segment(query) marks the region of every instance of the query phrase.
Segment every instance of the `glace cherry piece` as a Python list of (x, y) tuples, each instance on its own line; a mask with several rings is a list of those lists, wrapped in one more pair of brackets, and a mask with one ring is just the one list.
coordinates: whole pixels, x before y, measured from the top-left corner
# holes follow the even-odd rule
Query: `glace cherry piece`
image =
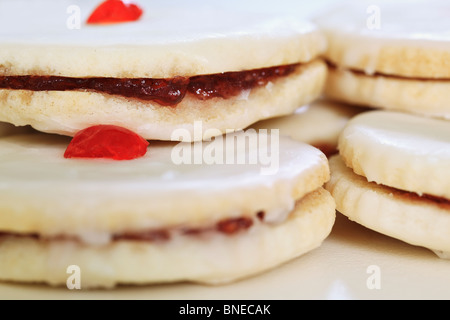
[(147, 151), (148, 142), (134, 132), (122, 127), (111, 125), (96, 125), (80, 131), (74, 137), (65, 152), (64, 157), (67, 158), (102, 158), (118, 160), (132, 160), (144, 156)]
[(125, 2), (121, 0), (106, 0), (99, 5), (90, 16), (87, 21), (88, 24), (101, 24), (118, 23), (135, 21), (139, 19), (143, 13), (143, 10), (138, 6), (136, 4)]

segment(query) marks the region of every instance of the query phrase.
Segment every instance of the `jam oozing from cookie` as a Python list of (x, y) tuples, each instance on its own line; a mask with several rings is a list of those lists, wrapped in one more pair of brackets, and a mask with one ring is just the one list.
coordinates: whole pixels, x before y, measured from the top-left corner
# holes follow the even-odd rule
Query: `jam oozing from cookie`
[(148, 142), (137, 134), (127, 129), (112, 125), (96, 125), (80, 131), (74, 137), (66, 150), (64, 158), (98, 158), (118, 160), (132, 160), (144, 156), (147, 151)]
[(131, 3), (126, 3), (121, 0), (106, 0), (99, 5), (92, 13), (89, 17), (87, 21), (88, 24), (108, 24), (128, 22), (135, 21), (139, 19), (142, 15), (143, 11), (138, 5)]
[(217, 225), (216, 229), (220, 232), (222, 233), (229, 234), (234, 234), (241, 230), (245, 230), (249, 228), (253, 225), (253, 221), (248, 218), (242, 217), (240, 218), (228, 219), (220, 221)]
[(91, 91), (147, 101), (153, 101), (163, 106), (176, 106), (188, 94), (201, 100), (216, 98), (226, 99), (240, 95), (243, 91), (263, 86), (276, 79), (288, 76), (296, 70), (298, 64), (264, 68), (246, 71), (186, 77), (179, 77), (164, 79), (142, 78), (77, 78), (53, 76), (0, 76), (0, 88), (20, 90), (43, 91), (71, 91), (78, 90)]

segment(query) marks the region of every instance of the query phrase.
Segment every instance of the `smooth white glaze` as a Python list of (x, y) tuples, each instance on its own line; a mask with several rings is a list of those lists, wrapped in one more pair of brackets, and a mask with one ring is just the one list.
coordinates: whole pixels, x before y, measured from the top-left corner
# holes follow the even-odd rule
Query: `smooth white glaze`
[(401, 113), (381, 111), (374, 111), (361, 114), (352, 119), (341, 134), (339, 142), (339, 149), (347, 164), (361, 172), (356, 172), (364, 175), (368, 180), (400, 189), (421, 194), (427, 194), (450, 199), (450, 126), (448, 121), (428, 118)]
[[(283, 64), (310, 61), (325, 50), (326, 41), (315, 25), (292, 15), (266, 12), (250, 12), (245, 5), (233, 7), (203, 1), (138, 1), (145, 11), (140, 20), (134, 22), (104, 25), (86, 25), (87, 18), (100, 2), (96, 0), (62, 1), (41, 0), (37, 1), (6, 0), (0, 2), (0, 67), (0, 71), (15, 74), (26, 74), (33, 73), (72, 76), (165, 77), (214, 73), (266, 67)], [(79, 28), (74, 28), (73, 18), (79, 8)]]
[[(232, 139), (245, 133), (229, 134), (222, 145), (230, 144), (224, 150), (224, 155), (235, 154), (235, 159), (230, 164), (208, 163), (206, 155), (214, 143), (180, 144), (151, 142), (145, 157), (130, 161), (121, 161), (93, 159), (64, 159), (63, 154), (70, 140), (65, 137), (38, 133), (11, 135), (0, 138), (0, 206), (8, 213), (0, 218), (2, 229), (26, 233), (27, 228), (36, 229), (43, 234), (76, 234), (90, 239), (121, 231), (188, 225), (193, 226), (207, 226), (225, 218), (248, 216), (253, 217), (262, 209), (266, 214), (265, 221), (273, 223), (283, 221), (292, 209), (299, 198), (323, 185), (328, 176), (326, 159), (320, 151), (308, 145), (281, 137), (277, 147), (275, 140), (267, 144), (262, 139), (258, 145), (232, 143)], [(178, 164), (173, 152), (182, 145), (184, 152), (192, 151), (192, 164)], [(237, 155), (244, 155), (243, 164), (238, 164)]]
[(364, 71), (368, 74), (373, 74), (376, 70), (381, 49), (389, 47), (406, 49), (410, 48), (433, 49), (444, 51), (450, 50), (450, 21), (447, 16), (450, 9), (449, 1), (441, 0), (402, 0), (398, 1), (378, 0), (371, 1), (347, 1), (324, 14), (317, 16), (316, 21), (327, 36), (330, 50), (335, 54), (339, 54), (341, 61), (334, 61), (340, 65), (354, 67), (364, 63)]
[[(144, 13), (140, 20), (136, 22), (107, 25), (92, 25), (86, 24), (87, 18), (101, 1), (93, 0), (80, 0), (76, 1), (68, 0), (57, 1), (47, 0), (30, 1), (22, 0), (2, 0), (0, 4), (0, 43), (68, 44), (101, 46), (106, 45), (146, 45), (163, 44), (194, 41), (209, 38), (241, 37), (245, 35), (289, 36), (293, 33), (308, 33), (315, 29), (314, 25), (310, 23), (293, 19), (287, 20), (282, 17), (263, 13), (250, 14), (244, 10), (231, 10), (227, 7), (206, 2), (156, 1), (134, 1), (143, 8)], [(67, 27), (68, 18), (74, 13), (66, 11), (72, 6), (78, 6), (80, 10), (80, 29), (71, 29)]]

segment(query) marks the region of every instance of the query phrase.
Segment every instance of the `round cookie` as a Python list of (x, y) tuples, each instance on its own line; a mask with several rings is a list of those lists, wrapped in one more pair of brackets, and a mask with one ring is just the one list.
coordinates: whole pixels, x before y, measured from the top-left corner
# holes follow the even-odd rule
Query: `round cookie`
[(450, 37), (447, 32), (449, 24), (446, 14), (449, 5), (443, 0), (426, 1), (422, 0), (408, 1), (379, 1), (351, 3), (341, 5), (321, 16), (317, 17), (316, 21), (326, 35), (329, 44), (325, 57), (330, 64), (330, 77), (327, 82), (326, 95), (332, 98), (348, 102), (383, 108), (406, 111), (439, 117), (450, 118), (450, 111), (447, 104), (450, 81)]
[(296, 110), (294, 114), (262, 121), (250, 126), (258, 130), (263, 129), (279, 129), (281, 135), (287, 136), (298, 141), (304, 142), (314, 146), (329, 156), (337, 152), (338, 137), (346, 124), (353, 117), (362, 112), (367, 111), (366, 109), (322, 99), (301, 107)]
[[(240, 279), (269, 269), (294, 258), (319, 246), (331, 231), (335, 217), (335, 204), (330, 194), (321, 187), (329, 178), (328, 162), (324, 154), (311, 146), (282, 137), (260, 136), (254, 130), (226, 135), (211, 142), (187, 143), (152, 142), (146, 156), (132, 161), (65, 159), (63, 155), (69, 141), (66, 137), (38, 133), (9, 135), (0, 139), (0, 234), (0, 279), (11, 281), (42, 282), (58, 285), (64, 284), (67, 278), (66, 268), (71, 264), (81, 267), (83, 288), (108, 287), (123, 283), (140, 284), (180, 281), (219, 283)], [(226, 147), (222, 163), (209, 152)], [(244, 142), (257, 138), (257, 149)], [(191, 165), (183, 157), (191, 152)], [(226, 159), (241, 161), (234, 164)], [(233, 148), (229, 141), (236, 141)], [(257, 159), (256, 164), (249, 159)]]
[(356, 173), (364, 176), (370, 181), (422, 195), (427, 194), (439, 197), (450, 199), (450, 124), (444, 120), (419, 117), (414, 115), (382, 111), (374, 111), (358, 115), (350, 121), (340, 136), (338, 147), (345, 163)]
[[(192, 129), (193, 121), (203, 121), (205, 130), (212, 127), (224, 133), (228, 129), (242, 129), (259, 120), (293, 112), (298, 106), (314, 100), (322, 91), (327, 71), (322, 61), (315, 59), (325, 50), (326, 40), (312, 23), (265, 14), (250, 14), (245, 10), (224, 10), (206, 6), (201, 10), (189, 3), (181, 3), (174, 8), (164, 3), (141, 3), (145, 13), (139, 21), (112, 25), (88, 25), (83, 23), (98, 2), (93, 0), (76, 2), (81, 15), (79, 29), (70, 28), (64, 19), (71, 18), (57, 13), (66, 11), (67, 4), (41, 0), (32, 3), (6, 0), (0, 4), (0, 12), (11, 12), (0, 23), (7, 32), (0, 32), (0, 120), (19, 125), (31, 125), (40, 131), (71, 135), (88, 126), (98, 124), (114, 124), (128, 128), (148, 139), (172, 140), (173, 128)], [(215, 87), (215, 79), (220, 76), (244, 72), (268, 74), (261, 69), (287, 67), (293, 69), (282, 76), (276, 69), (272, 78), (256, 79), (251, 87), (243, 86), (240, 78), (247, 78), (249, 74), (236, 75)], [(169, 106), (161, 104), (161, 99), (149, 96), (153, 89), (159, 92), (161, 81), (168, 81), (161, 93), (164, 98), (179, 96), (179, 100)], [(110, 93), (99, 80), (115, 81), (112, 87), (119, 92)], [(206, 79), (199, 95), (197, 86), (189, 87), (200, 76)], [(16, 84), (19, 76), (38, 77), (34, 86), (28, 78), (20, 78), (23, 83)], [(33, 17), (48, 17), (45, 22), (37, 25), (33, 23)], [(140, 79), (158, 81), (154, 86), (140, 83)], [(131, 86), (137, 86), (130, 95), (122, 92)], [(55, 82), (65, 83), (58, 88), (45, 77)], [(222, 90), (219, 96), (209, 96), (216, 90)], [(231, 94), (229, 88), (240, 87)], [(128, 84), (134, 78), (138, 83)], [(42, 90), (42, 83), (49, 86)], [(88, 79), (95, 79), (87, 85)], [(187, 81), (189, 90), (184, 87)], [(173, 80), (177, 84), (172, 88)], [(137, 92), (146, 96), (137, 96)]]
[(374, 111), (359, 115), (352, 119), (340, 135), (338, 148), (341, 154), (330, 159), (332, 178), (326, 186), (336, 200), (337, 210), (357, 222), (369, 228), (412, 244), (428, 248), (447, 258), (450, 251), (450, 238), (448, 234), (450, 223), (450, 175), (450, 133), (448, 123), (443, 120), (419, 117), (407, 114), (381, 111)]
[(394, 238), (401, 240), (410, 244), (427, 248), (433, 251), (441, 258), (450, 259), (450, 236), (448, 232), (450, 225), (450, 201), (446, 200), (439, 201), (431, 198), (421, 198), (415, 194), (370, 182), (363, 176), (358, 175), (345, 165), (340, 156), (336, 155), (330, 158), (330, 166), (332, 173), (330, 182), (326, 184), (326, 189), (331, 193), (336, 202), (336, 210), (350, 219), (368, 228)]
[(256, 88), (239, 97), (227, 99), (218, 98), (202, 101), (188, 95), (176, 107), (161, 106), (155, 103), (129, 99), (92, 92), (58, 91), (0, 90), (0, 120), (21, 126), (30, 125), (40, 131), (71, 136), (80, 130), (98, 124), (110, 124), (128, 128), (147, 139), (155, 140), (178, 140), (173, 135), (174, 131), (181, 128), (189, 131), (192, 141), (196, 135), (194, 122), (202, 121), (202, 135), (205, 140), (212, 137), (206, 133), (214, 131), (224, 133), (231, 129), (236, 130), (245, 128), (258, 120), (291, 113), (300, 105), (311, 102), (322, 92), (327, 72), (325, 64), (320, 61), (314, 61), (307, 65), (299, 67), (295, 73), (283, 79), (278, 79), (274, 85)]
[(0, 5), (0, 12), (9, 12), (1, 18), (1, 47), (2, 75), (50, 75), (71, 77), (154, 78), (171, 78), (177, 76), (190, 76), (256, 69), (311, 61), (325, 50), (326, 40), (314, 24), (278, 14), (248, 13), (243, 2), (241, 9), (230, 9), (206, 5), (201, 8), (180, 1), (176, 6), (166, 3), (137, 2), (144, 12), (140, 21), (107, 25), (91, 25), (84, 23), (100, 1), (94, 0), (80, 0), (76, 3), (80, 11), (79, 29), (72, 28), (65, 23), (71, 21), (67, 2), (56, 3), (51, 0), (38, 0), (31, 3), (25, 0), (3, 0)]
[(53, 241), (41, 241), (31, 237), (0, 236), (0, 278), (12, 281), (45, 282), (55, 285), (65, 284), (68, 277), (66, 270), (69, 265), (77, 264), (82, 272), (82, 289), (97, 287), (111, 287), (118, 283), (125, 284), (143, 284), (182, 281), (190, 281), (216, 285), (226, 283), (258, 274), (319, 247), (330, 231), (334, 222), (334, 201), (326, 190), (318, 189), (299, 202), (286, 220), (279, 224), (265, 224), (254, 226), (251, 232), (231, 236), (223, 235), (207, 235), (202, 237), (182, 236), (167, 243), (150, 243), (143, 241), (118, 241), (102, 246), (89, 246), (69, 240)]
[(448, 120), (450, 119), (450, 112), (448, 109), (448, 102), (450, 99), (450, 81), (442, 80), (421, 80), (383, 76), (369, 76), (358, 72), (354, 72), (343, 69), (337, 69), (333, 67), (329, 69), (326, 88), (326, 95), (331, 98), (347, 103), (375, 107), (397, 111), (420, 114), (426, 116), (431, 116)]

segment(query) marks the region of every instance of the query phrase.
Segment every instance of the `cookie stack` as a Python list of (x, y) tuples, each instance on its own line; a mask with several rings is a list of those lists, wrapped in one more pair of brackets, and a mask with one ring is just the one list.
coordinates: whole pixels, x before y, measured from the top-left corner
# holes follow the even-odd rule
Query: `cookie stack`
[[(9, 107), (0, 108), (0, 120), (19, 126), (30, 125), (40, 131), (72, 136), (82, 129), (97, 124), (110, 124), (125, 127), (149, 140), (174, 140), (173, 131), (182, 128), (188, 130), (192, 141), (224, 133), (230, 129), (242, 129), (259, 120), (291, 113), (300, 106), (311, 102), (321, 94), (326, 76), (326, 65), (318, 56), (326, 49), (326, 41), (315, 25), (295, 19), (286, 19), (276, 16), (254, 15), (242, 10), (230, 12), (209, 6), (200, 11), (187, 5), (174, 8), (163, 5), (141, 4), (145, 12), (138, 21), (115, 24), (88, 24), (84, 22), (99, 1), (82, 1), (79, 8), (82, 15), (79, 29), (69, 29), (61, 20), (60, 12), (66, 13), (66, 4), (56, 4), (47, 0), (31, 4), (5, 0), (0, 7), (2, 13), (12, 13), (2, 18), (2, 26), (9, 31), (2, 34), (0, 53), (1, 103)], [(30, 22), (30, 16), (50, 17), (36, 26)], [(195, 121), (202, 121), (202, 136), (194, 135)], [(11, 14), (22, 11), (22, 6), (28, 8), (23, 15)]]
[[(142, 3), (142, 14), (120, 1), (107, 1), (106, 5), (119, 5), (126, 12), (95, 24), (88, 24), (88, 18), (98, 1), (79, 1), (72, 12), (81, 14), (77, 28), (75, 17), (66, 16), (65, 2), (7, 0), (0, 3), (0, 30), (9, 30), (0, 34), (0, 121), (11, 123), (2, 125), (0, 143), (0, 280), (64, 285), (68, 277), (67, 270), (71, 265), (80, 268), (82, 288), (181, 281), (224, 283), (262, 272), (317, 248), (330, 233), (335, 217), (335, 202), (323, 186), (330, 179), (327, 157), (316, 148), (269, 132), (236, 132), (259, 120), (289, 114), (320, 96), (325, 82), (327, 66), (318, 56), (325, 51), (326, 40), (313, 24), (305, 22), (237, 11), (229, 12), (208, 7), (199, 10), (187, 3), (175, 8), (156, 2)], [(32, 127), (38, 131), (17, 129), (11, 125)], [(74, 18), (75, 24), (64, 24), (66, 18)]]
[(445, 1), (431, 1), (395, 2), (379, 1), (344, 5), (319, 18), (317, 22), (327, 36), (329, 44), (326, 56), (329, 66), (326, 94), (329, 98), (348, 103), (384, 109), (387, 111), (373, 111), (357, 116), (350, 121), (340, 136), (338, 146), (340, 155), (330, 159), (332, 178), (327, 187), (334, 197), (339, 211), (353, 220), (369, 228), (412, 244), (429, 248), (442, 257), (449, 258), (450, 240), (448, 232), (450, 225), (450, 110), (450, 42), (447, 13), (450, 8)]

